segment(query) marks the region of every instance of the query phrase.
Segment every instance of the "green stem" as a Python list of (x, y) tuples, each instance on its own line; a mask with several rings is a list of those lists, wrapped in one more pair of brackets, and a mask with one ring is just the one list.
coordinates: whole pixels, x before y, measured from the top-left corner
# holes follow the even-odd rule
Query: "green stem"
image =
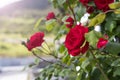
[(110, 12), (114, 12), (116, 10), (109, 10), (103, 13), (105, 13), (105, 14)]
[[(56, 62), (49, 61), (44, 59), (39, 56), (33, 51), (32, 50), (32, 54), (39, 59), (40, 59), (51, 64), (54, 64)], [(64, 68), (68, 68), (66, 69), (71, 68), (63, 64), (56, 64)], [(73, 69), (72, 71), (74, 71)], [(59, 61), (58, 60), (58, 62), (59, 62)]]
[(41, 49), (38, 48), (36, 49), (43, 53), (47, 55), (48, 55), (51, 54), (46, 51), (41, 50)]
[(69, 8), (73, 15), (75, 22), (76, 24), (77, 22), (74, 11), (70, 4), (69, 0), (66, 0), (66, 4), (67, 3)]
[(52, 51), (46, 41), (45, 42), (46, 45), (50, 51), (51, 53)]
[(99, 69), (103, 76), (104, 76), (105, 80), (109, 80), (109, 79), (105, 73), (100, 65), (100, 64), (95, 56), (92, 51), (91, 49), (90, 51), (91, 53), (96, 62), (97, 65), (96, 65), (98, 69)]
[[(57, 53), (53, 50), (51, 50), (51, 49), (46, 41), (45, 42), (45, 43), (48, 48), (50, 52), (51, 53)], [(54, 57), (54, 58), (58, 58), (59, 57), (51, 54), (48, 54), (50, 55)], [(55, 47), (54, 48), (55, 50)]]
[(44, 59), (39, 56), (33, 51), (32, 50), (33, 55), (38, 58), (46, 62), (53, 64), (53, 62), (48, 61)]
[(50, 53), (52, 53), (45, 48), (46, 47), (41, 46), (42, 49), (45, 50), (48, 54)]

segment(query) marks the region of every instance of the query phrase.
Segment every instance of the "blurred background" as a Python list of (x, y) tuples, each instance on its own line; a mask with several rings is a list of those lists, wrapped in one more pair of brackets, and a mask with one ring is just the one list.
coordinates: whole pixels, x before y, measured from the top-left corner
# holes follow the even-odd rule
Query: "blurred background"
[[(33, 33), (39, 30), (41, 31), (45, 31), (46, 33), (50, 33), (46, 31), (45, 30), (45, 26), (42, 26), (42, 24), (39, 28), (35, 29), (34, 27), (36, 23), (40, 18), (44, 18), (47, 14), (47, 13), (51, 11), (55, 11), (51, 5), (48, 1), (49, 0), (0, 0), (0, 80), (32, 80), (34, 79), (30, 78), (31, 73), (29, 70), (23, 69), (26, 67), (30, 64), (34, 62), (35, 58), (36, 57), (33, 57), (31, 53), (22, 45), (21, 44), (22, 41), (26, 41), (29, 36)], [(51, 35), (53, 34), (51, 34), (48, 35), (45, 35), (49, 37)]]

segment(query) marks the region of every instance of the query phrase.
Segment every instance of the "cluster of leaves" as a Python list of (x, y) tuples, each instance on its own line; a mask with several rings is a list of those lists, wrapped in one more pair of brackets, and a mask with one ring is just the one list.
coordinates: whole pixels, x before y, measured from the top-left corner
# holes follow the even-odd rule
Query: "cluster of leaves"
[[(99, 10), (94, 13), (91, 14), (89, 18), (90, 20), (89, 24), (88, 25), (90, 31), (85, 36), (86, 40), (88, 41), (90, 45), (90, 49), (86, 54), (77, 56), (78, 57), (72, 57), (68, 54), (67, 50), (63, 44), (64, 43), (61, 43), (57, 46), (59, 46), (55, 51), (55, 53), (51, 53), (51, 55), (55, 56), (57, 58), (59, 57), (58, 54), (62, 55), (62, 58), (60, 55), (59, 61), (52, 64), (41, 71), (40, 74), (36, 80), (51, 80), (54, 78), (55, 80), (59, 80), (59, 78), (61, 78), (69, 80), (119, 80), (120, 78), (120, 72), (119, 74), (120, 68), (120, 59), (119, 55), (120, 51), (120, 10), (120, 2), (118, 1), (116, 1), (116, 2), (109, 5), (109, 6), (111, 10), (109, 10), (105, 12), (99, 11)], [(76, 21), (80, 21), (80, 18), (86, 13), (86, 9), (85, 8), (79, 1), (80, 0), (49, 0), (53, 5), (56, 8), (63, 9), (65, 14), (72, 14), (76, 20)], [(66, 16), (64, 15), (62, 15), (62, 19), (60, 15), (56, 16), (61, 18), (57, 19), (52, 19), (48, 21), (46, 21), (46, 29), (47, 31), (51, 31), (55, 28), (54, 27), (58, 26), (58, 32), (54, 40), (55, 41), (59, 41), (63, 35), (64, 36), (69, 30), (66, 27), (64, 23)], [(103, 35), (107, 35), (109, 40), (109, 42), (106, 46), (105, 48), (99, 49), (96, 48), (96, 45), (99, 39), (100, 38), (105, 36)], [(100, 25), (101, 27), (101, 32), (98, 32), (94, 30), (94, 26), (97, 26), (95, 25)], [(106, 76), (110, 79), (105, 78), (105, 74)], [(74, 11), (74, 15), (73, 13)]]

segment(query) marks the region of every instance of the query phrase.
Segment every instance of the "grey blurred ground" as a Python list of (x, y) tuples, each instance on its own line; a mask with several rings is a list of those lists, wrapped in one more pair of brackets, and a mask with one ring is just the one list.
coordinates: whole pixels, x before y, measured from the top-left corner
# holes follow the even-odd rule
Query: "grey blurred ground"
[[(28, 69), (24, 70), (25, 66), (27, 67), (28, 65), (34, 62), (34, 58), (32, 57), (29, 57), (25, 58), (0, 58), (0, 80), (29, 80), (29, 75), (30, 71), (29, 73), (30, 69)], [(32, 80), (31, 78), (30, 80)]]

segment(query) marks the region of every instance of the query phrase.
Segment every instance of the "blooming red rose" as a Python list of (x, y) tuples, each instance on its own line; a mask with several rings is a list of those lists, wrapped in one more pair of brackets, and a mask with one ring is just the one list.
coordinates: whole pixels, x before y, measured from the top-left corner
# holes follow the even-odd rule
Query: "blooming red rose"
[(105, 47), (108, 42), (109, 41), (103, 38), (100, 38), (97, 44), (97, 48), (99, 49), (103, 47)]
[(44, 34), (43, 32), (38, 32), (36, 33), (29, 38), (31, 39), (27, 42), (26, 46), (30, 52), (33, 48), (41, 46), (41, 44), (45, 41), (43, 40)]
[(66, 23), (66, 27), (71, 28), (72, 28), (73, 24), (74, 26), (74, 21), (72, 17), (68, 17), (66, 20), (67, 24)]
[(54, 19), (55, 17), (55, 16), (54, 12), (49, 12), (47, 16), (46, 17), (47, 20)]
[(84, 53), (83, 54), (87, 51), (89, 46), (88, 42), (85, 41), (85, 36), (84, 38), (86, 32), (87, 33), (88, 32), (88, 28), (80, 25), (76, 25), (75, 27), (71, 29), (69, 33), (67, 34), (65, 42), (65, 45), (68, 50), (68, 53), (72, 55), (72, 56), (76, 56), (80, 54), (80, 53)]
[(104, 11), (104, 12), (108, 10), (109, 10), (109, 5), (108, 7), (109, 4), (114, 2), (114, 0), (94, 0), (94, 2), (98, 9)]

